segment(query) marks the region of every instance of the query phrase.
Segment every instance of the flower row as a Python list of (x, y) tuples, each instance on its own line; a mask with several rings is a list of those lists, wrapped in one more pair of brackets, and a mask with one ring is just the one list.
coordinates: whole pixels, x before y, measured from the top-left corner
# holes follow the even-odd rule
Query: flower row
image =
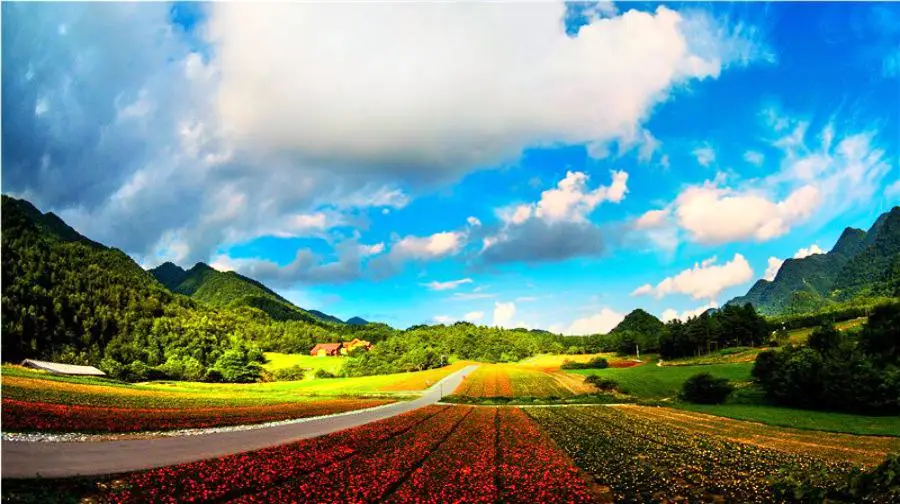
[(386, 400), (329, 399), (268, 405), (178, 409), (166, 408), (152, 408), (146, 409), (80, 406), (2, 399), (2, 429), (7, 432), (39, 431), (66, 432), (94, 432), (111, 433), (166, 430), (189, 428), (202, 428), (260, 423), (333, 414), (377, 406), (391, 402)]

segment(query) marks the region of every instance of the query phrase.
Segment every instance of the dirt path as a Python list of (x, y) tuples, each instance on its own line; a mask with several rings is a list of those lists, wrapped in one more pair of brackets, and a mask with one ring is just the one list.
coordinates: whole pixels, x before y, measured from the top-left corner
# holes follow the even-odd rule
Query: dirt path
[(449, 395), (476, 366), (469, 366), (448, 376), (423, 393), (421, 397), (412, 401), (397, 403), (375, 409), (352, 412), (289, 424), (254, 429), (189, 436), (119, 441), (81, 442), (36, 442), (2, 441), (2, 478), (60, 477), (108, 474), (144, 469), (200, 460), (260, 449), (293, 441), (318, 436), (380, 420), (436, 403), (445, 395)]

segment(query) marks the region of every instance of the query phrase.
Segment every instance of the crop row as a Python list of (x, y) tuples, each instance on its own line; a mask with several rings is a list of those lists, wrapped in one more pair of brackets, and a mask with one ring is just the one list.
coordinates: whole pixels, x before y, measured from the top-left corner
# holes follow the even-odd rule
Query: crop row
[(47, 431), (54, 432), (92, 432), (113, 433), (168, 430), (187, 428), (201, 428), (260, 423), (333, 414), (373, 407), (391, 402), (385, 400), (328, 399), (259, 406), (245, 406), (181, 409), (163, 408), (147, 409), (76, 406), (2, 399), (2, 425), (5, 432)]
[(510, 377), (503, 365), (482, 365), (475, 371), (466, 377), (453, 394), (475, 397), (509, 397), (513, 395), (513, 390)]
[(571, 375), (557, 371), (553, 372), (510, 365), (499, 364), (495, 365), (482, 365), (463, 382), (455, 391), (455, 395), (474, 397), (570, 397), (578, 394), (596, 392), (593, 388), (584, 384), (582, 377)]
[(99, 482), (103, 489), (99, 495), (84, 496), (103, 502), (210, 502), (497, 502), (589, 502), (593, 500), (588, 485), (563, 452), (556, 448), (529, 417), (517, 409), (474, 408), (462, 406), (432, 406), (389, 419), (329, 435), (253, 452), (124, 475)]
[(782, 468), (794, 468), (808, 473), (825, 474), (833, 481), (850, 471), (850, 465), (829, 462), (802, 454), (794, 454), (731, 441), (715, 436), (706, 436), (606, 407), (579, 407), (581, 408), (529, 409), (528, 414), (540, 423), (555, 441), (571, 455), (578, 465), (591, 474), (599, 485), (608, 487), (616, 502), (638, 502), (672, 500), (706, 501), (720, 499), (741, 502), (769, 502), (773, 499), (768, 490), (767, 477)]
[(634, 405), (619, 408), (627, 415), (665, 424), (700, 434), (713, 435), (738, 442), (750, 443), (759, 446), (836, 461), (848, 461), (863, 465), (876, 465), (882, 462), (887, 454), (900, 452), (900, 438), (884, 436), (863, 436), (802, 430), (771, 426), (759, 423), (742, 421), (698, 413), (658, 407), (638, 406)]

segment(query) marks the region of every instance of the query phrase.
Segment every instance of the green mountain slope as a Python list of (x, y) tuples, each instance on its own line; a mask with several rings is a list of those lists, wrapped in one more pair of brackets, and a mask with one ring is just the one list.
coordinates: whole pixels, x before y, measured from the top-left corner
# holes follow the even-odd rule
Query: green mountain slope
[(826, 254), (817, 254), (799, 259), (787, 259), (772, 281), (760, 280), (744, 295), (731, 300), (728, 304), (752, 303), (759, 312), (769, 315), (805, 313), (822, 309), (834, 303), (864, 296), (897, 296), (900, 263), (900, 207), (894, 207), (891, 211), (881, 215), (868, 232), (852, 228), (845, 229), (835, 246)]
[(651, 314), (641, 309), (635, 309), (630, 313), (614, 328), (610, 332), (610, 334), (620, 333), (626, 331), (632, 331), (646, 335), (657, 335), (663, 331), (665, 326), (660, 320)]
[(340, 319), (314, 310), (308, 311), (294, 305), (258, 281), (231, 271), (221, 272), (200, 261), (187, 271), (173, 264), (168, 262), (150, 270), (151, 274), (171, 291), (188, 296), (197, 301), (202, 302), (214, 307), (227, 308), (235, 308), (243, 306), (258, 308), (267, 314), (274, 320), (294, 320), (317, 324), (327, 323), (342, 324)]
[[(136, 381), (157, 378), (224, 381), (250, 381), (258, 375), (263, 350), (307, 352), (316, 343), (341, 339), (334, 327), (295, 307), (256, 282), (234, 274), (221, 273), (202, 266), (191, 274), (171, 264), (158, 268), (159, 281), (122, 252), (86, 239), (53, 214), (43, 214), (28, 202), (2, 196), (2, 291), (0, 352), (5, 363), (31, 358), (98, 366), (113, 377)], [(205, 302), (201, 303), (164, 287), (177, 282)], [(384, 338), (388, 332), (373, 328), (367, 333), (374, 342)], [(223, 300), (223, 292), (237, 297), (227, 303)], [(286, 314), (280, 319), (265, 313), (277, 313), (281, 309)]]

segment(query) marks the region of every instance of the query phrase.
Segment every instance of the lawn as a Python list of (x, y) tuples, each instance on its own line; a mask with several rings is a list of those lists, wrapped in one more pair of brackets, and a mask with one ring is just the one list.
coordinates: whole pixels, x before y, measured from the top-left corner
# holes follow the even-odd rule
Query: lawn
[(584, 370), (573, 370), (568, 373), (585, 376), (592, 375), (597, 375), (613, 379), (618, 383), (621, 391), (642, 399), (674, 399), (680, 390), (683, 383), (690, 377), (699, 373), (709, 373), (717, 377), (723, 377), (733, 381), (742, 382), (749, 381), (752, 363), (718, 364), (695, 366), (657, 366), (655, 360), (648, 357), (648, 361), (644, 364), (628, 368), (615, 368)]
[(273, 352), (266, 352), (264, 355), (267, 361), (263, 367), (268, 371), (273, 371), (294, 366), (299, 366), (305, 369), (312, 370), (306, 374), (306, 378), (312, 378), (315, 371), (322, 369), (335, 375), (339, 373), (346, 359), (342, 357), (320, 356), (313, 356), (305, 354), (288, 354)]
[(798, 429), (837, 432), (864, 435), (900, 436), (900, 417), (894, 416), (874, 417), (840, 413), (804, 410), (763, 405), (726, 404), (720, 405), (704, 405), (680, 403), (672, 406), (680, 409), (742, 420), (753, 421), (775, 426), (791, 427)]
[(734, 347), (736, 348), (728, 348), (702, 356), (696, 357), (689, 357), (667, 360), (662, 364), (665, 366), (689, 366), (719, 364), (729, 364), (747, 362), (754, 362), (758, 354), (768, 348)]

